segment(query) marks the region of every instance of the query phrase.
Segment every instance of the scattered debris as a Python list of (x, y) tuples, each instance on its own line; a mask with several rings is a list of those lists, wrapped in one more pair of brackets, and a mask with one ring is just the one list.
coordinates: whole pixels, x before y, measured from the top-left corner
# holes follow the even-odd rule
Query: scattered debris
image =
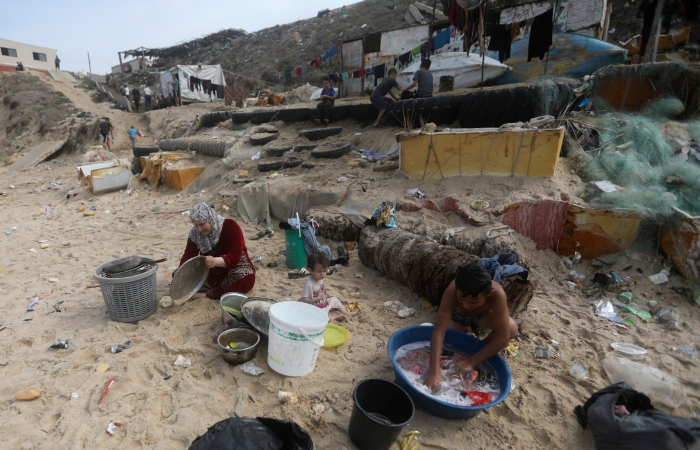
[(181, 355), (178, 355), (176, 359), (173, 364), (174, 366), (179, 367), (187, 368), (191, 367), (191, 362), (190, 360), (185, 358)]

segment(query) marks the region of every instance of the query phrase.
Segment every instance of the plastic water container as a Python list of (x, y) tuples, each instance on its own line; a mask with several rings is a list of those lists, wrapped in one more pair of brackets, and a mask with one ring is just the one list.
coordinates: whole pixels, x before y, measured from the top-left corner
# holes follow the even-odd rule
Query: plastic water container
[(270, 320), (268, 342), (268, 364), (272, 370), (286, 376), (302, 376), (310, 373), (314, 370), (320, 347), (324, 345), (323, 334), (328, 323), (328, 314), (316, 306), (300, 302), (288, 301), (274, 304), (269, 310), (269, 316)]
[(285, 231), (286, 255), (286, 265), (291, 269), (295, 269), (304, 268), (306, 265), (306, 250), (305, 250), (303, 233), (300, 234), (300, 230), (290, 229)]

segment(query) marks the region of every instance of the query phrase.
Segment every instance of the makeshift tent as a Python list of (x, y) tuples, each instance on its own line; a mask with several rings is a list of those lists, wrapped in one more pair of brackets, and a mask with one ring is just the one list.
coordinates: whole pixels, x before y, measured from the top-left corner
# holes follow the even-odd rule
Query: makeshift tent
[(175, 95), (178, 87), (181, 100), (186, 101), (212, 102), (218, 99), (223, 100), (225, 95), (225, 80), (223, 71), (220, 65), (179, 65), (174, 68), (161, 72), (161, 83), (163, 95), (167, 97), (171, 93)]

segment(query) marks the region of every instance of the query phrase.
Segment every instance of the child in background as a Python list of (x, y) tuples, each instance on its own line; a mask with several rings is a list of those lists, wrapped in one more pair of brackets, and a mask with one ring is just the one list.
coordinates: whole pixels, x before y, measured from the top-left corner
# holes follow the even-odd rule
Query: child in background
[(329, 78), (323, 78), (323, 88), (319, 98), (320, 102), (317, 106), (318, 116), (315, 120), (318, 123), (329, 124), (330, 120), (330, 111), (335, 102), (336, 92), (331, 86)]
[(307, 257), (307, 269), (310, 273), (310, 277), (308, 278), (303, 290), (301, 301), (318, 307), (328, 313), (332, 310), (338, 310), (346, 317), (351, 317), (357, 314), (358, 311), (349, 312), (344, 306), (338, 298), (334, 297), (329, 297), (323, 282), (329, 266), (329, 262), (325, 255), (321, 253), (313, 253)]
[(136, 139), (137, 131), (132, 125), (131, 127), (128, 131), (128, 134), (132, 143), (132, 149), (134, 148)]

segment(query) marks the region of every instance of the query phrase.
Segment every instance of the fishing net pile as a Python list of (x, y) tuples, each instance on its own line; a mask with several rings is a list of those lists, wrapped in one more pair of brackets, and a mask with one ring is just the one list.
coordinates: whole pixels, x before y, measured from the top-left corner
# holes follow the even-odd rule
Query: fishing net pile
[(579, 166), (579, 172), (586, 181), (608, 181), (620, 187), (612, 193), (592, 188), (587, 194), (592, 205), (598, 208), (632, 208), (645, 218), (662, 219), (672, 216), (674, 206), (693, 216), (700, 216), (700, 165), (688, 156), (696, 145), (691, 139), (700, 137), (700, 122), (677, 122), (673, 120), (684, 114), (684, 104), (676, 98), (663, 98), (655, 101), (638, 114), (606, 113), (596, 127), (599, 133), (599, 147), (586, 149), (578, 148), (570, 149), (570, 155), (574, 156)]

